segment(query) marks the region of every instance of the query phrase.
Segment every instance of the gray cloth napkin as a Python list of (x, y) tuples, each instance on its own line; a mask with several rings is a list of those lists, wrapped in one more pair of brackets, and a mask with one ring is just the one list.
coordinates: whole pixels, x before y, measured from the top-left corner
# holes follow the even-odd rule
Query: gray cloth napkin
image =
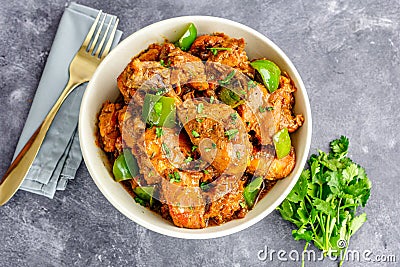
[[(77, 127), (80, 103), (87, 84), (83, 84), (74, 90), (66, 100), (60, 109), (48, 132), (40, 150), (21, 186), (20, 189), (53, 198), (56, 190), (65, 190), (68, 180), (73, 179), (82, 159), (79, 142)], [(18, 154), (45, 117), (61, 93), (68, 81), (68, 69), (71, 61), (79, 49), (99, 11), (76, 3), (72, 3), (66, 8), (62, 17), (40, 81), (28, 116), (23, 130), (16, 148), (13, 161)], [(117, 30), (113, 47), (119, 42), (122, 32)]]

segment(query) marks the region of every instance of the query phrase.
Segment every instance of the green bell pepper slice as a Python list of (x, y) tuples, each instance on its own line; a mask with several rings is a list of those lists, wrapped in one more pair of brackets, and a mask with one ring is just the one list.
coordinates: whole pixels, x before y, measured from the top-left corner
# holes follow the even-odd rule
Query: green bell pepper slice
[(150, 94), (146, 94), (144, 101), (144, 105), (142, 111), (142, 119), (146, 122), (151, 125), (168, 127), (171, 128), (175, 126), (176, 112), (175, 101), (173, 98), (169, 97), (154, 95)]
[(130, 173), (131, 173), (132, 177), (136, 177), (139, 173), (139, 167), (136, 159), (133, 155), (130, 149), (124, 149), (123, 152), (123, 154), (125, 158), (125, 162), (127, 166)]
[(262, 178), (261, 176), (256, 178), (252, 181), (244, 188), (243, 195), (244, 198), (248, 207), (251, 208), (254, 206), (256, 199), (258, 195), (263, 181), (263, 176)]
[(275, 149), (278, 159), (280, 159), (286, 156), (290, 153), (291, 147), (291, 139), (287, 128), (283, 128), (283, 129), (279, 131), (273, 136), (273, 140), (275, 148)]
[[(153, 186), (137, 186), (137, 187), (133, 189), (133, 191), (138, 198), (150, 204), (151, 207), (153, 203), (153, 198), (155, 187)], [(143, 205), (140, 203), (139, 203), (139, 204)]]
[(223, 87), (220, 92), (219, 95), (220, 100), (233, 108), (235, 108), (240, 105), (244, 103), (244, 99), (243, 101), (236, 93), (231, 90), (227, 88)]
[(180, 37), (177, 43), (178, 47), (179, 47), (184, 51), (190, 50), (189, 49), (196, 38), (197, 36), (197, 30), (194, 24), (192, 23), (190, 23), (184, 34)]
[(122, 154), (118, 156), (118, 157), (114, 162), (113, 166), (113, 170), (114, 178), (116, 182), (120, 182), (120, 181), (132, 179), (132, 175), (130, 172), (125, 160), (125, 158), (123, 154)]
[(135, 158), (132, 154), (129, 149), (124, 149), (123, 153), (120, 155), (118, 157), (114, 162), (113, 167), (113, 173), (115, 181), (118, 182), (125, 180), (129, 180), (138, 175), (139, 171), (139, 168), (137, 162)]
[(252, 62), (251, 61), (250, 65), (259, 72), (262, 78), (264, 85), (266, 86), (270, 93), (274, 92), (278, 87), (279, 86), (279, 82), (281, 71), (277, 65), (273, 62), (268, 60), (256, 60)]

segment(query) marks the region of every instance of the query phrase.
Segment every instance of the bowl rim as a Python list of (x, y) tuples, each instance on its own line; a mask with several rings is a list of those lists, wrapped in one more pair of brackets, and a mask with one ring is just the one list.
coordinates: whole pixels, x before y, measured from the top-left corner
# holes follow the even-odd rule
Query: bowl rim
[(187, 232), (181, 232), (182, 228), (176, 227), (176, 230), (167, 229), (151, 223), (139, 216), (133, 216), (124, 205), (120, 205), (114, 195), (106, 191), (100, 184), (96, 177), (96, 171), (94, 167), (90, 162), (90, 158), (89, 151), (85, 148), (86, 138), (84, 133), (85, 129), (83, 122), (85, 111), (84, 107), (88, 101), (88, 92), (92, 86), (92, 80), (96, 79), (103, 66), (107, 64), (112, 58), (113, 54), (117, 53), (119, 47), (123, 47), (125, 43), (129, 43), (135, 36), (147, 31), (152, 28), (160, 26), (166, 23), (175, 22), (180, 23), (192, 20), (195, 22), (200, 20), (207, 22), (218, 22), (235, 27), (247, 32), (266, 43), (280, 56), (291, 71), (291, 76), (295, 77), (297, 81), (297, 89), (301, 91), (304, 97), (304, 105), (307, 121), (302, 127), (306, 127), (305, 151), (302, 160), (295, 162), (301, 166), (304, 166), (308, 157), (311, 143), (312, 131), (312, 119), (309, 98), (304, 84), (297, 70), (294, 65), (284, 52), (273, 42), (269, 38), (257, 31), (249, 27), (238, 22), (223, 18), (211, 16), (179, 16), (156, 22), (140, 29), (131, 34), (119, 43), (99, 65), (88, 84), (82, 99), (79, 116), (79, 123), (78, 128), (80, 141), (80, 146), (85, 164), (93, 181), (101, 192), (112, 205), (124, 215), (134, 222), (150, 230), (167, 236), (185, 239), (208, 239), (221, 237), (236, 233), (245, 229), (255, 224), (263, 219), (280, 205), (295, 185), (301, 173), (300, 168), (282, 194), (277, 197), (269, 207), (257, 215), (255, 217), (229, 228), (207, 233), (203, 233), (195, 232), (200, 229), (184, 229)]

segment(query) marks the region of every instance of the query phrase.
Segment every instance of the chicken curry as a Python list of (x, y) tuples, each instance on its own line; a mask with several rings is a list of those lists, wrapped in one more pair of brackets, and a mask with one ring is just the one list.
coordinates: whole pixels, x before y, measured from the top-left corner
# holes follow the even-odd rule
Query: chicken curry
[(106, 101), (101, 108), (98, 118), (98, 143), (110, 159), (115, 180), (123, 185), (138, 203), (149, 208), (179, 227), (190, 228), (202, 228), (212, 225), (218, 225), (233, 219), (244, 217), (279, 179), (284, 178), (290, 174), (296, 164), (295, 151), (291, 143), (290, 134), (296, 131), (305, 122), (302, 115), (293, 113), (295, 86), (290, 77), (273, 62), (265, 58), (250, 61), (245, 51), (245, 40), (230, 37), (222, 33), (198, 35), (195, 26), (191, 24), (184, 35), (176, 42), (154, 43), (132, 59), (117, 79), (118, 88), (121, 94), (115, 102)]

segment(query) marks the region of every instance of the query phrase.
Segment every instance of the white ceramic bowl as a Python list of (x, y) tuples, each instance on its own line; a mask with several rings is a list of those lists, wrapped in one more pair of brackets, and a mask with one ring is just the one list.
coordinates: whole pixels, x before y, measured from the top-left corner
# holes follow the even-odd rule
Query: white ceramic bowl
[[(285, 198), (295, 184), (306, 161), (310, 145), (312, 128), (311, 113), (308, 97), (303, 83), (295, 67), (282, 50), (266, 37), (258, 32), (244, 25), (226, 19), (203, 16), (189, 16), (174, 18), (158, 22), (142, 29), (129, 36), (116, 47), (104, 60), (97, 69), (88, 85), (82, 101), (79, 120), (79, 136), (84, 159), (90, 174), (97, 186), (107, 199), (122, 213), (135, 222), (153, 231), (170, 236), (189, 239), (203, 239), (220, 237), (240, 231), (258, 222), (274, 210)], [(222, 32), (232, 37), (238, 38), (243, 37), (247, 43), (246, 51), (250, 59), (265, 57), (275, 62), (283, 70), (287, 71), (295, 83), (298, 89), (295, 95), (295, 112), (304, 114), (305, 123), (292, 137), (292, 141), (296, 150), (297, 159), (295, 169), (288, 177), (278, 182), (268, 194), (242, 219), (236, 219), (219, 226), (214, 226), (203, 229), (188, 229), (178, 228), (155, 213), (135, 203), (131, 196), (118, 183), (114, 182), (106, 166), (104, 153), (96, 144), (95, 140), (97, 130), (96, 126), (97, 116), (103, 102), (107, 100), (115, 100), (119, 94), (116, 79), (130, 61), (132, 57), (147, 48), (149, 44), (156, 42), (162, 43), (166, 39), (177, 40), (186, 26), (190, 22), (195, 23), (199, 34)]]

